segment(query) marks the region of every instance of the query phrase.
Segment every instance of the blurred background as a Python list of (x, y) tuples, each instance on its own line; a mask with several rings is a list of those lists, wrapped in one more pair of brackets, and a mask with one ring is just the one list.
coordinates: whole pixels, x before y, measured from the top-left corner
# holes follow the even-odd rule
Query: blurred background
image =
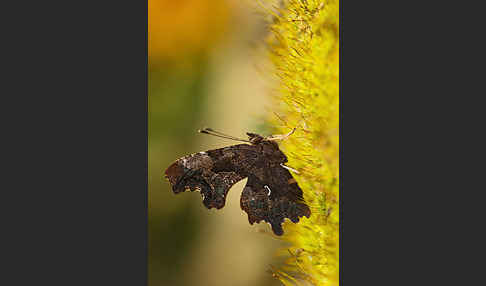
[(225, 207), (220, 210), (209, 210), (204, 207), (199, 193), (184, 192), (178, 195), (173, 194), (163, 176), (164, 171), (174, 160), (189, 154), (239, 143), (198, 133), (197, 129), (208, 127), (239, 137), (244, 137), (247, 131), (269, 134), (272, 129), (265, 125), (264, 118), (272, 115), (268, 94), (273, 86), (257, 71), (268, 64), (264, 55), (258, 51), (268, 31), (255, 7), (242, 0), (148, 0), (149, 77), (148, 81), (149, 111), (148, 125), (149, 131), (149, 211), (149, 286), (168, 285), (281, 285), (268, 271), (271, 265), (278, 265), (275, 256), (275, 251), (283, 246), (283, 242), (271, 234), (271, 228), (265, 223), (250, 226), (246, 214), (239, 207), (240, 194), (246, 181), (239, 182), (230, 190)]

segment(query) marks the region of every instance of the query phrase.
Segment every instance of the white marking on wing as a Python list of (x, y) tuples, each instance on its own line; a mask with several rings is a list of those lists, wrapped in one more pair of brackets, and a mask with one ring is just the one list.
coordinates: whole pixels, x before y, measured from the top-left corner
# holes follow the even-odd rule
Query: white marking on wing
[(268, 193), (267, 195), (270, 196), (271, 192), (271, 189), (266, 185), (265, 184), (264, 188), (267, 189)]

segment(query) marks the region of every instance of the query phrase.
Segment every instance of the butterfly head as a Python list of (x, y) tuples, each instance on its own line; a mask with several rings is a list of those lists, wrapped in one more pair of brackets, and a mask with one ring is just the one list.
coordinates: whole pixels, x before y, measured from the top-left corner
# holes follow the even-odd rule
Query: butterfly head
[(269, 158), (271, 162), (278, 163), (283, 163), (287, 162), (287, 158), (279, 148), (278, 143), (273, 140), (269, 140), (273, 137), (264, 137), (258, 134), (252, 133), (247, 133), (249, 140), (251, 144), (261, 146), (261, 151), (262, 149), (263, 154)]
[(265, 140), (265, 137), (262, 136), (258, 134), (254, 133), (247, 132), (246, 134), (248, 135), (250, 143), (254, 144), (258, 144)]

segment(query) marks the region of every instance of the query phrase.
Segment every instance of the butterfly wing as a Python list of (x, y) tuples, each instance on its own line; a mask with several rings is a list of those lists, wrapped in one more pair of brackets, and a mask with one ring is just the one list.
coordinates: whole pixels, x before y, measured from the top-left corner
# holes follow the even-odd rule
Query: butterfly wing
[(240, 206), (247, 213), (250, 224), (257, 223), (263, 220), (271, 224), (273, 232), (277, 235), (283, 235), (283, 230), (281, 225), (286, 217), (296, 224), (302, 216), (310, 217), (310, 210), (303, 200), (303, 195), (302, 191), (288, 170), (278, 164), (282, 157), (276, 159), (264, 152), (263, 145), (256, 145), (240, 144), (222, 148), (201, 152), (183, 157), (173, 163), (165, 172), (174, 193), (178, 193), (188, 190), (193, 191), (198, 189), (203, 197), (203, 204), (209, 209), (213, 207), (219, 209), (224, 207), (229, 189), (237, 182), (248, 176), (247, 182), (240, 199)]
[(211, 150), (190, 155), (180, 158), (167, 168), (165, 175), (171, 184), (173, 192), (177, 194), (189, 189), (190, 191), (199, 190), (203, 198), (203, 204), (209, 209), (213, 207), (219, 209), (224, 207), (227, 193), (233, 185), (247, 176), (247, 174), (245, 166), (250, 166), (257, 160), (258, 156), (255, 146), (246, 144), (240, 144), (223, 148)]
[(303, 195), (302, 191), (288, 170), (280, 166), (275, 166), (272, 168), (265, 168), (261, 170), (264, 174), (263, 179), (253, 175), (249, 175), (247, 183), (242, 193), (240, 201), (240, 206), (248, 215), (249, 224), (258, 223), (263, 220), (267, 222), (271, 225), (273, 232), (277, 235), (283, 235), (282, 224), (285, 218), (289, 218), (292, 222), (297, 223), (300, 217), (305, 216), (309, 218), (311, 213), (309, 208), (303, 201)]

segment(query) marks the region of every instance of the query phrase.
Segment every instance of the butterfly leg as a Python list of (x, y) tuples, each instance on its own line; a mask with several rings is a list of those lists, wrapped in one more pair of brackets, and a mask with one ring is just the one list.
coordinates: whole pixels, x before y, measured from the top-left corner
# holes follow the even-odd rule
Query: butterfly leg
[(289, 133), (281, 135), (272, 135), (266, 138), (268, 140), (284, 140), (286, 139), (295, 132), (296, 128), (294, 127)]

